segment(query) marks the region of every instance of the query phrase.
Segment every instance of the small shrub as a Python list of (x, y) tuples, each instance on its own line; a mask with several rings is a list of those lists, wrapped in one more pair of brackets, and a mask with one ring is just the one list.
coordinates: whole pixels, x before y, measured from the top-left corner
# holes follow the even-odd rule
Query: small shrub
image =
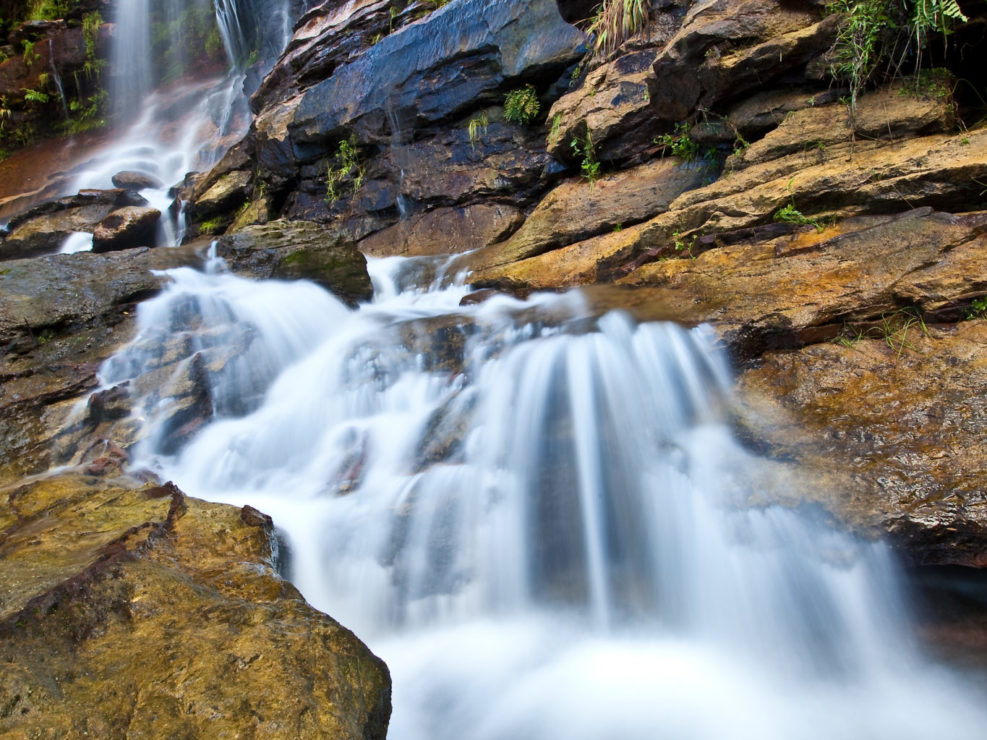
[(969, 320), (982, 317), (987, 315), (987, 296), (983, 296), (972, 301), (965, 317)]
[(689, 124), (685, 122), (680, 122), (675, 125), (674, 133), (666, 133), (654, 139), (653, 143), (663, 148), (664, 152), (668, 152), (683, 161), (693, 161), (699, 157), (699, 146), (691, 137), (689, 132), (690, 128)]
[(644, 29), (649, 20), (650, 3), (646, 0), (603, 0), (586, 31), (595, 37), (595, 51), (608, 54), (614, 51), (633, 35)]
[(787, 189), (790, 194), (790, 199), (788, 204), (776, 212), (773, 217), (774, 221), (794, 224), (799, 225), (810, 225), (816, 228), (817, 231), (821, 232), (823, 227), (818, 220), (806, 216), (796, 208), (792, 191), (792, 184), (795, 178), (791, 178), (787, 184)]
[(485, 134), (489, 124), (487, 114), (484, 110), (480, 115), (471, 119), (468, 124), (468, 133), (471, 146), (471, 149), (475, 150), (475, 144), (480, 138), (481, 134)]
[(897, 76), (908, 57), (914, 56), (916, 71), (920, 68), (922, 51), (927, 46), (929, 34), (938, 33), (945, 37), (951, 32), (954, 23), (968, 21), (956, 0), (835, 0), (828, 6), (829, 12), (841, 14), (843, 18), (835, 43), (830, 52), (831, 74), (836, 78), (846, 81), (850, 87), (849, 105), (852, 113), (860, 92), (868, 82), (884, 66), (886, 75)]
[(540, 109), (540, 103), (533, 85), (529, 84), (524, 87), (507, 93), (504, 106), (504, 116), (507, 121), (527, 125), (536, 117)]
[(365, 171), (359, 161), (357, 144), (355, 136), (349, 136), (351, 138), (342, 140), (339, 145), (337, 151), (327, 169), (326, 200), (331, 204), (336, 203), (342, 196), (342, 186), (345, 180), (349, 179), (351, 186), (351, 194), (355, 195), (362, 186), (365, 176)]
[(587, 130), (583, 137), (576, 136), (572, 139), (571, 144), (572, 151), (580, 160), (580, 164), (581, 174), (592, 186), (600, 175), (600, 163), (596, 160), (595, 146), (593, 142), (591, 133)]

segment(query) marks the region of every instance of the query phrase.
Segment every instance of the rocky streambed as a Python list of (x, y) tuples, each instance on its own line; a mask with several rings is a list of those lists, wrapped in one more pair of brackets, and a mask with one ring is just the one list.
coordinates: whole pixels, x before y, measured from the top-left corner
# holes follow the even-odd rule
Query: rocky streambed
[[(970, 86), (987, 96), (983, 74), (967, 57), (985, 46), (987, 17), (981, 4), (968, 8), (938, 71), (873, 86), (849, 107), (844, 89), (825, 72), (840, 20), (814, 2), (653, 2), (647, 28), (611, 55), (587, 56), (588, 38), (570, 22), (587, 16), (579, 2), (455, 0), (434, 13), (393, 12), (388, 2), (321, 3), (301, 17), (286, 51), (252, 100), (254, 124), (211, 171), (193, 175), (175, 193), (187, 201), (189, 244), (156, 248), (147, 236), (107, 244), (108, 253), (53, 254), (70, 231), (94, 231), (120, 209), (136, 208), (131, 189), (72, 194), (13, 216), (0, 247), (0, 480), (4, 593), (1, 649), (16, 662), (0, 696), (0, 724), (27, 733), (55, 727), (66, 733), (200, 733), (214, 714), (238, 718), (230, 730), (276, 736), (382, 737), (387, 711), (387, 671), (337, 624), (308, 608), (276, 573), (275, 539), (263, 514), (196, 502), (175, 489), (122, 477), (135, 439), (125, 400), (108, 392), (92, 397), (98, 366), (134, 333), (135, 306), (161, 289), (163, 268), (203, 265), (212, 237), (234, 271), (254, 278), (313, 279), (352, 305), (372, 295), (363, 256), (454, 254), (483, 298), (580, 287), (596, 313), (619, 307), (638, 319), (711, 324), (735, 361), (737, 400), (731, 419), (744, 445), (773, 462), (778, 479), (761, 500), (817, 505), (844, 528), (889, 541), (908, 565), (980, 573), (987, 550), (987, 308), (987, 129)], [(212, 404), (195, 364), (225, 362), (222, 351), (199, 356), (177, 345), (165, 363), (187, 363), (171, 391), (182, 400), (171, 428), (177, 445), (194, 432)], [(930, 617), (930, 639), (967, 654), (985, 650), (982, 609), (975, 601)], [(527, 124), (505, 117), (505, 95), (531, 84), (542, 110)], [(120, 673), (131, 678), (88, 720), (58, 708), (89, 706)], [(149, 646), (142, 654), (120, 648), (134, 638)], [(231, 688), (243, 679), (262, 698)], [(326, 184), (345, 169), (333, 198)]]

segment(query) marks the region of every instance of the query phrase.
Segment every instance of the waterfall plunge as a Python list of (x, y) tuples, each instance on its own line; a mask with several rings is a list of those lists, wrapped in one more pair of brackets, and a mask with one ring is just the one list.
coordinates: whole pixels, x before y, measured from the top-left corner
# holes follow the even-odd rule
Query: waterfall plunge
[[(174, 284), (139, 309), (140, 335), (102, 369), (105, 387), (128, 380), (141, 389), (141, 371), (176, 340), (206, 367), (214, 417), (187, 445), (173, 450), (162, 441), (169, 400), (150, 393), (137, 403), (149, 431), (134, 464), (153, 468), (192, 495), (260, 508), (273, 516), (290, 546), (290, 576), (310, 601), (350, 626), (388, 662), (395, 682), (392, 739), (584, 738), (773, 739), (981, 737), (987, 714), (961, 679), (924, 660), (912, 645), (888, 551), (826, 528), (804, 512), (744, 505), (765, 477), (764, 464), (740, 450), (721, 418), (729, 398), (729, 375), (707, 332), (657, 324), (635, 325), (619, 313), (588, 320), (577, 295), (493, 300), (479, 307), (459, 308), (463, 287), (416, 292), (395, 279), (415, 262), (390, 259), (372, 263), (378, 300), (352, 314), (325, 292), (305, 283), (255, 283), (228, 275), (173, 271)], [(219, 362), (210, 351), (239, 342), (240, 361)]]
[[(140, 191), (149, 204), (163, 213), (157, 243), (173, 245), (182, 240), (184, 224), (181, 214), (173, 213), (171, 187), (181, 182), (188, 172), (205, 170), (248, 128), (250, 115), (245, 92), (245, 65), (252, 52), (258, 52), (269, 68), (290, 37), (290, 0), (127, 0), (117, 3), (111, 58), (110, 104), (122, 127), (114, 142), (96, 154), (75, 176), (72, 190), (112, 188), (112, 176), (121, 171), (136, 171), (162, 182), (161, 186)], [(204, 76), (201, 70), (206, 49), (196, 48), (191, 56), (185, 53), (192, 30), (182, 25), (191, 20), (200, 25), (199, 34), (214, 23), (227, 60), (226, 71)], [(166, 59), (158, 53), (165, 49)]]

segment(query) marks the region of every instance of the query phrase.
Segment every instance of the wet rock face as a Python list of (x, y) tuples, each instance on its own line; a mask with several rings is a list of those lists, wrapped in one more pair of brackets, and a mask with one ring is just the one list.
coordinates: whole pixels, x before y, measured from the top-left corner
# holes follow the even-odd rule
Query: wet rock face
[(81, 435), (74, 416), (77, 404), (99, 385), (95, 375), (101, 363), (131, 336), (137, 302), (158, 292), (165, 278), (151, 271), (202, 264), (202, 259), (192, 247), (161, 250), (132, 250), (107, 254), (79, 253), (4, 262), (0, 275), (0, 450), (0, 486), (65, 461), (66, 457), (55, 458), (57, 446), (73, 445), (69, 457), (91, 461), (98, 454), (89, 454), (94, 439), (106, 438), (105, 427), (119, 401), (102, 403), (94, 412), (98, 419), (92, 436)]
[(885, 535), (913, 564), (952, 564), (987, 567), (982, 543), (987, 533), (987, 400), (982, 390), (987, 382), (987, 321), (978, 318), (951, 326), (930, 326), (906, 317), (888, 315), (882, 325), (846, 336), (844, 343), (821, 344), (794, 351), (769, 353), (740, 376), (742, 434), (757, 448), (779, 458), (796, 462), (805, 480), (795, 486), (801, 495), (816, 497), (855, 528)]
[(456, 111), (475, 106), (476, 100), (497, 90), (506, 80), (561, 68), (576, 57), (584, 35), (562, 20), (554, 0), (488, 2), (484, 0), (463, 0), (433, 12), (425, 19), (379, 41), (350, 64), (338, 68), (331, 77), (305, 91), (289, 125), (296, 152), (304, 157), (305, 151), (341, 134), (342, 130), (355, 131), (360, 141), (369, 141), (456, 116)]
[(5, 669), (0, 693), (0, 733), (13, 736), (110, 737), (195, 737), (216, 736), (323, 737), (384, 740), (390, 709), (390, 681), (386, 667), (352, 633), (306, 604), (296, 590), (277, 575), (277, 552), (270, 518), (255, 510), (210, 504), (185, 497), (177, 488), (70, 474), (0, 490), (0, 536), (4, 561), (0, 582), (0, 657)]

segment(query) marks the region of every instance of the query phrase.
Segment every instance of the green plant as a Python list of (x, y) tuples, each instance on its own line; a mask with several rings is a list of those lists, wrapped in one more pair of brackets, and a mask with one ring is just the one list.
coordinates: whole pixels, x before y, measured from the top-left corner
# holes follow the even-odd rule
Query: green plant
[(592, 186), (600, 175), (600, 163), (596, 160), (595, 146), (593, 142), (591, 134), (588, 129), (583, 137), (575, 136), (571, 142), (571, 148), (573, 152), (580, 160), (580, 164), (581, 174)]
[(819, 231), (823, 231), (823, 227), (818, 220), (806, 216), (796, 208), (793, 201), (788, 204), (776, 212), (773, 216), (774, 221), (794, 224), (799, 225), (810, 225), (814, 227)]
[(213, 234), (223, 227), (223, 218), (218, 216), (214, 218), (206, 220), (200, 223), (200, 233), (207, 234)]
[(688, 237), (684, 237), (683, 233), (676, 231), (672, 235), (674, 249), (678, 253), (683, 253), (693, 259), (696, 259), (693, 253), (693, 249), (697, 240), (698, 236), (694, 234)]
[(916, 347), (908, 341), (908, 332), (913, 328), (919, 328), (924, 335), (929, 336), (928, 329), (918, 309), (907, 308), (882, 316), (881, 323), (879, 329), (887, 346), (896, 353), (896, 359), (899, 359), (905, 348), (915, 351)]
[(683, 161), (693, 161), (699, 157), (699, 146), (691, 137), (689, 124), (685, 122), (680, 122), (675, 125), (674, 133), (666, 133), (654, 139), (653, 143), (661, 147), (664, 152), (669, 152)]
[(468, 124), (468, 133), (471, 146), (471, 149), (475, 150), (475, 145), (481, 135), (486, 133), (489, 123), (486, 111), (482, 111), (480, 115), (471, 119)]
[(605, 0), (599, 5), (587, 31), (595, 37), (595, 51), (608, 54), (614, 51), (629, 38), (644, 28), (649, 20), (650, 3), (646, 0)]
[(26, 66), (29, 68), (36, 62), (40, 60), (40, 54), (35, 51), (36, 42), (30, 41), (24, 41), (23, 60)]
[(327, 201), (331, 204), (336, 203), (342, 196), (342, 183), (349, 178), (351, 185), (351, 194), (355, 195), (362, 186), (365, 176), (365, 171), (359, 160), (359, 154), (355, 136), (351, 134), (349, 138), (341, 141), (331, 163), (327, 168)]
[(805, 216), (801, 211), (796, 208), (794, 201), (794, 194), (792, 190), (793, 177), (788, 182), (786, 188), (790, 195), (789, 203), (777, 211), (773, 216), (773, 221), (801, 225), (810, 225), (816, 228), (817, 231), (821, 232), (823, 227), (818, 220)]
[(516, 89), (506, 94), (504, 108), (504, 116), (507, 121), (518, 123), (522, 125), (528, 125), (537, 115), (540, 109), (540, 103), (533, 85), (529, 84), (524, 87)]
[(32, 89), (23, 89), (24, 97), (25, 102), (41, 104), (45, 104), (49, 102), (49, 96), (45, 92)]
[(548, 142), (551, 147), (558, 142), (561, 136), (561, 125), (563, 117), (561, 113), (558, 113), (553, 117), (548, 136)]
[(916, 71), (920, 68), (922, 51), (927, 46), (929, 34), (936, 33), (947, 37), (955, 21), (967, 21), (956, 0), (836, 0), (828, 6), (830, 12), (842, 14), (843, 18), (834, 44), (830, 52), (831, 73), (835, 78), (846, 81), (850, 86), (849, 104), (852, 114), (860, 92), (871, 78), (883, 67), (887, 74), (898, 75), (908, 56), (914, 56)]
[(966, 319), (970, 320), (982, 317), (987, 315), (987, 296), (983, 296), (973, 300), (966, 315)]

